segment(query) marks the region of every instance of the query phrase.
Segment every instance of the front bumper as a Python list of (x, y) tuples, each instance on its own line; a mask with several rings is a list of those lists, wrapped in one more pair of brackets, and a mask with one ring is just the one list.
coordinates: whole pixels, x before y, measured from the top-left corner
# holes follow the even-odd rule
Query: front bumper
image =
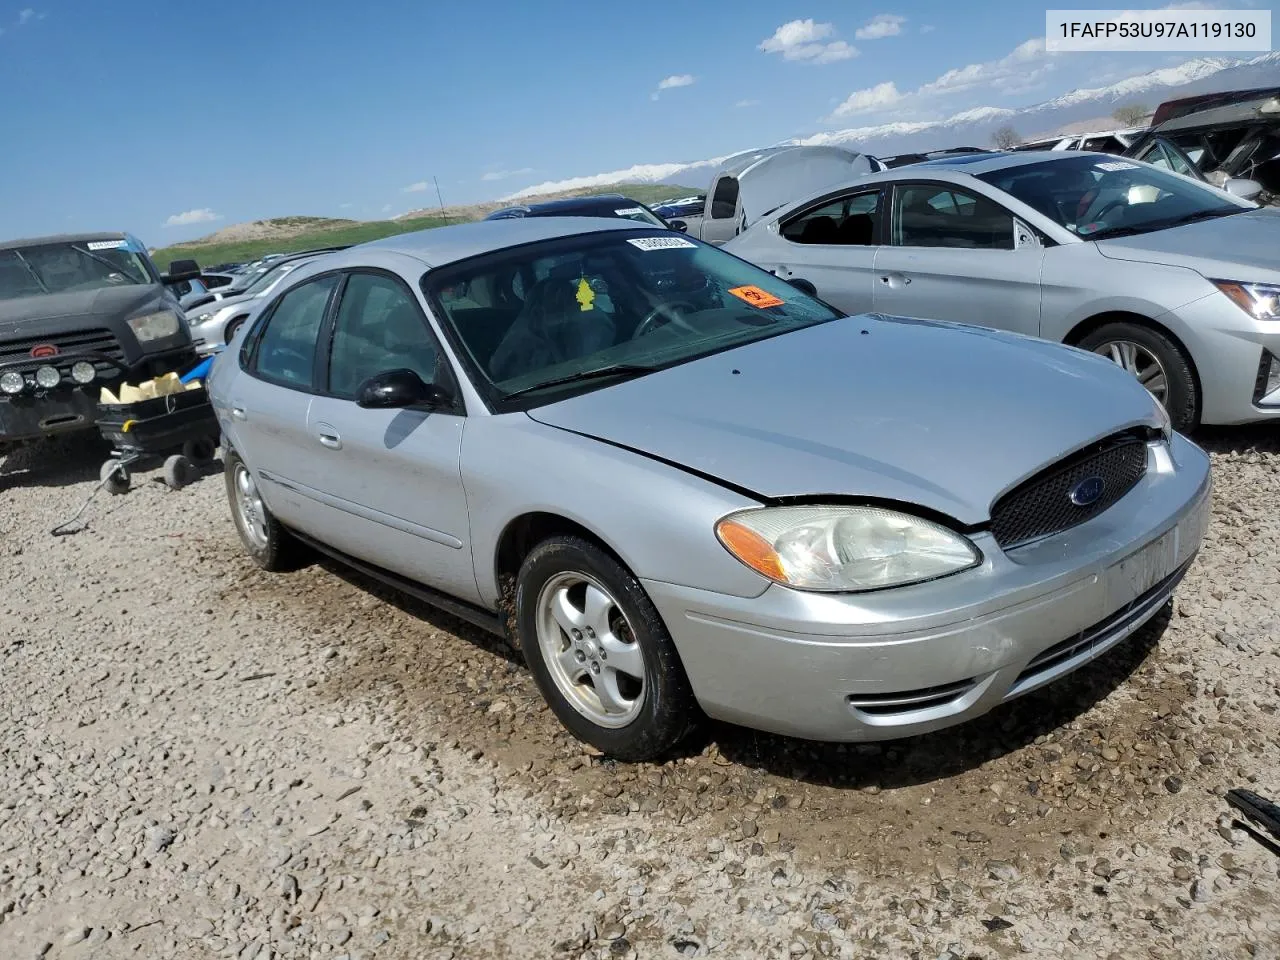
[(1202, 391), (1201, 423), (1217, 425), (1228, 425), (1280, 419), (1280, 396), (1257, 398), (1259, 373), (1266, 353), (1280, 360), (1280, 321), (1257, 320), (1249, 316), (1222, 294), (1216, 292), (1177, 310), (1175, 331), (1190, 351)]
[[(116, 386), (123, 380), (147, 379), (174, 370), (184, 370), (195, 362), (195, 354), (190, 344), (152, 354), (145, 354), (135, 363), (131, 365), (101, 353), (89, 352), (60, 354), (50, 363), (65, 371), (78, 360), (91, 361), (100, 371), (99, 376), (85, 386), (74, 385), (64, 376), (63, 383), (49, 391), (34, 387), (32, 377), (27, 375), (28, 389), (15, 396), (0, 394), (0, 444), (13, 443), (95, 428), (98, 415), (97, 397), (102, 386)], [(32, 360), (24, 359), (0, 364), (0, 373), (11, 368), (26, 372), (32, 365)], [(111, 375), (103, 375), (103, 369), (111, 371)]]
[(1005, 554), (987, 533), (974, 538), (986, 558), (979, 569), (917, 586), (858, 595), (809, 594), (773, 585), (756, 598), (737, 598), (650, 580), (643, 583), (672, 634), (700, 705), (709, 716), (754, 728), (817, 740), (854, 741), (888, 739), (928, 732), (968, 720), (1071, 672), (1118, 644), (1158, 612), (1176, 587), (1199, 547), (1209, 516), (1211, 489), (1208, 457), (1191, 442), (1176, 434), (1171, 445), (1150, 444), (1148, 475), (1117, 504), (1087, 523)]

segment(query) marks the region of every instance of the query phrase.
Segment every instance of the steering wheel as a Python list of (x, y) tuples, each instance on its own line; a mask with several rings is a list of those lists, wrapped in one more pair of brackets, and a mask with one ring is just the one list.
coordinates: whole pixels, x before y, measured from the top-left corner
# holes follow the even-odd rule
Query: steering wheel
[[(659, 326), (670, 323), (687, 332), (697, 334), (697, 330), (674, 310), (679, 307), (687, 308), (693, 312), (697, 312), (697, 307), (689, 301), (678, 300), (660, 304), (649, 311), (637, 326), (631, 339), (637, 339), (651, 332)], [(665, 322), (659, 324), (660, 319)]]
[(1093, 221), (1100, 221), (1104, 220), (1107, 213), (1117, 207), (1125, 205), (1127, 201), (1126, 198), (1116, 198), (1105, 204), (1091, 219)]

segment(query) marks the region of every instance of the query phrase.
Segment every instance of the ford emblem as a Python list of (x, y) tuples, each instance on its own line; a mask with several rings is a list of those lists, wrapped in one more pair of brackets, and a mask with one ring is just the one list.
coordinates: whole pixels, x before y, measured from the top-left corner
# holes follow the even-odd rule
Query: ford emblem
[(52, 344), (40, 344), (33, 347), (30, 351), (30, 356), (34, 359), (46, 359), (54, 357), (59, 354), (58, 348)]
[(1092, 505), (1100, 500), (1104, 492), (1105, 482), (1101, 476), (1091, 476), (1082, 480), (1069, 490), (1069, 498), (1071, 503), (1078, 507), (1086, 507)]

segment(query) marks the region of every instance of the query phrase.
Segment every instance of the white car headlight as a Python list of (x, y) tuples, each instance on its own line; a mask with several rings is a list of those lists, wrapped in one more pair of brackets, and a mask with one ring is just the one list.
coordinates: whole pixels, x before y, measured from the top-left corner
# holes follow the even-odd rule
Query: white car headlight
[(1216, 286), (1244, 311), (1259, 320), (1280, 320), (1280, 285), (1261, 283), (1250, 283), (1221, 280), (1211, 280)]
[(172, 336), (178, 333), (180, 329), (180, 322), (177, 314), (172, 311), (166, 310), (132, 318), (128, 320), (128, 324), (136, 337), (140, 342), (146, 342)]
[(801, 590), (832, 592), (866, 591), (911, 584), (939, 578), (977, 566), (982, 561), (978, 550), (965, 538), (933, 522), (889, 509), (866, 506), (786, 506), (747, 509), (725, 516), (716, 525), (716, 535), (730, 553), (747, 566), (773, 581)]

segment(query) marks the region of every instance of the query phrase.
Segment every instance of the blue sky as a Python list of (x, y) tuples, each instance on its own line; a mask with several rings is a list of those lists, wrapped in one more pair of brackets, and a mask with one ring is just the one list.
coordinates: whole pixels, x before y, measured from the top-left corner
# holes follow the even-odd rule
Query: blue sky
[(1017, 0), (987, 0), (980, 7), (941, 0), (895, 3), (652, 0), (641, 6), (560, 0), (450, 3), (401, 0), (222, 1), (216, 4), (0, 1), (0, 121), (5, 132), (0, 160), (0, 234), (17, 236), (86, 229), (128, 229), (154, 247), (200, 235), (232, 222), (294, 214), (377, 218), (435, 204), (434, 175), (447, 204), (500, 197), (534, 184), (648, 163), (697, 160), (788, 138), (892, 119), (931, 119), (980, 105), (1017, 106), (1190, 56), (1043, 53), (1044, 8)]

